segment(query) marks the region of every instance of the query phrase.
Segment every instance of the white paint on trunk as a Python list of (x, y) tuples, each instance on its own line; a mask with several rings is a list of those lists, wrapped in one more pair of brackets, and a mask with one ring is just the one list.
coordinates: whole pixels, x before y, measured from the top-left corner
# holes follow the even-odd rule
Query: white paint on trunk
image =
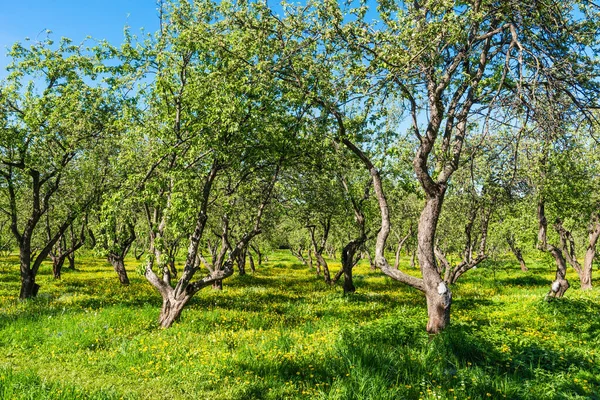
[(448, 289), (445, 283), (443, 281), (439, 283), (437, 287), (438, 294), (443, 295), (448, 292)]
[(553, 282), (551, 288), (553, 292), (557, 293), (559, 291), (560, 287), (560, 282), (557, 280)]

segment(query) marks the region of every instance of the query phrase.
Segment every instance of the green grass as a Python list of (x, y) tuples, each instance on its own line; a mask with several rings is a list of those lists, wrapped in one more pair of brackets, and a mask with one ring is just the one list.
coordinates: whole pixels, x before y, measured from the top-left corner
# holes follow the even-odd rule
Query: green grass
[(15, 256), (0, 263), (0, 394), (3, 399), (294, 399), (600, 399), (600, 290), (580, 292), (575, 275), (568, 275), (572, 286), (564, 299), (548, 303), (543, 300), (554, 274), (546, 263), (530, 263), (530, 271), (523, 274), (513, 262), (489, 263), (466, 274), (453, 289), (452, 324), (444, 333), (432, 338), (425, 333), (426, 313), (424, 297), (420, 293), (388, 279), (361, 263), (355, 269), (357, 293), (348, 297), (341, 294), (341, 287), (329, 288), (309, 270), (298, 264), (283, 251), (270, 257), (270, 262), (254, 275), (226, 279), (222, 293), (207, 289), (200, 291), (171, 330), (158, 329), (156, 321), (162, 299), (136, 271), (135, 259), (128, 263), (132, 285), (122, 288), (110, 266), (100, 259), (79, 258), (79, 271), (65, 271), (61, 281), (53, 281), (49, 265), (43, 266), (38, 281), (42, 285), (37, 300), (18, 302), (18, 270)]

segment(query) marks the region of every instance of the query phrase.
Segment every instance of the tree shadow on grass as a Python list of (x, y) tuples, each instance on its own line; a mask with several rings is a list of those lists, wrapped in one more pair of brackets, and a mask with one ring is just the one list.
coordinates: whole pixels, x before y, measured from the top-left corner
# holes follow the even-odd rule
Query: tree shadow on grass
[(550, 283), (547, 279), (538, 276), (530, 275), (526, 275), (518, 277), (502, 279), (497, 280), (497, 283), (504, 286), (520, 286), (529, 287), (536, 286), (549, 287)]

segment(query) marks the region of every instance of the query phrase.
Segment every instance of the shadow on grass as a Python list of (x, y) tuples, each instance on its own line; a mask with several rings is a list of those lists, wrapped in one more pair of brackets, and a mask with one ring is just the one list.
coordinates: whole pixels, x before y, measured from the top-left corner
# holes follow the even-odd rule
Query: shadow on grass
[(548, 280), (538, 276), (528, 275), (518, 277), (502, 279), (497, 280), (497, 284), (508, 286), (521, 286), (530, 287), (534, 286), (549, 287), (551, 282), (548, 281)]

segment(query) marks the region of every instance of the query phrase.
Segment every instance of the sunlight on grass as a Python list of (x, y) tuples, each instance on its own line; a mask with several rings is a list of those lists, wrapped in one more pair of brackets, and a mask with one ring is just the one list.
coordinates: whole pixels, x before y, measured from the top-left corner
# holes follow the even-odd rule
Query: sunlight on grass
[[(487, 264), (471, 272), (455, 288), (451, 328), (431, 340), (425, 332), (426, 314), (423, 295), (386, 278), (362, 263), (355, 267), (357, 294), (344, 297), (340, 287), (329, 288), (313, 272), (301, 267), (285, 252), (278, 252), (254, 275), (233, 277), (225, 282), (222, 293), (205, 289), (195, 297), (177, 324), (165, 331), (156, 325), (161, 299), (135, 270), (138, 262), (129, 259), (131, 286), (122, 288), (110, 266), (102, 260), (80, 257), (78, 271), (65, 271), (62, 281), (53, 281), (48, 264), (40, 272), (41, 293), (36, 300), (18, 302), (18, 276), (16, 258), (4, 261), (0, 283), (1, 324), (0, 393), (6, 399), (139, 398), (168, 399), (281, 399), (304, 398), (331, 399), (574, 399), (595, 398), (600, 391), (600, 360), (598, 356), (600, 320), (600, 291), (579, 292), (574, 274), (569, 276), (573, 286), (562, 300), (547, 303), (543, 299), (554, 274), (545, 264), (533, 264), (526, 274), (510, 263)], [(332, 271), (340, 266), (332, 262)]]

